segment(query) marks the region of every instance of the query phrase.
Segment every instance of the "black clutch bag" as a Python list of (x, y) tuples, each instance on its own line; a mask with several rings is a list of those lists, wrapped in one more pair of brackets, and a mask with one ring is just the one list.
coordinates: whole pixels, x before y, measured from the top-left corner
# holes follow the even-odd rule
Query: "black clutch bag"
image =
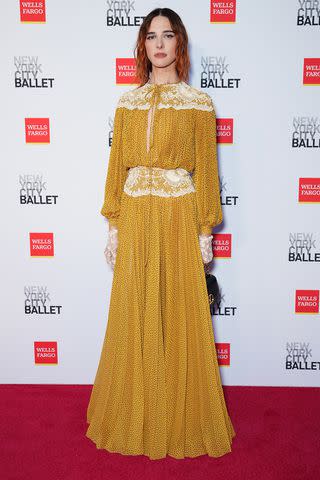
[(206, 281), (208, 294), (209, 303), (211, 315), (215, 314), (214, 313), (214, 307), (220, 303), (221, 297), (221, 296), (218, 283), (216, 277), (212, 274), (205, 272)]

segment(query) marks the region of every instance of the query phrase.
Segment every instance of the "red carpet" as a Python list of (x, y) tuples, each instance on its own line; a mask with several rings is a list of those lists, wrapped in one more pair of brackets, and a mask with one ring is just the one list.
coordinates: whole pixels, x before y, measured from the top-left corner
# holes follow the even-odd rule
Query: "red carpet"
[(86, 411), (92, 386), (50, 385), (0, 385), (1, 401), (1, 450), (0, 480), (137, 480), (193, 479), (254, 480), (320, 480), (320, 388), (274, 387), (223, 387), (231, 419), (237, 434), (233, 442), (233, 451), (217, 459), (204, 456), (193, 459), (176, 460), (170, 457), (159, 460), (151, 460), (143, 456), (126, 456), (97, 449), (93, 443), (85, 437), (86, 425)]

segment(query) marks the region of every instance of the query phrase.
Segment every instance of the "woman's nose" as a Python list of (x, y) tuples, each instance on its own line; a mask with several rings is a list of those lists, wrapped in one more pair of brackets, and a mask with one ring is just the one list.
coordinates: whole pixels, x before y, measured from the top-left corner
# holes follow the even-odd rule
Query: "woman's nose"
[(161, 37), (157, 42), (157, 46), (158, 48), (162, 48), (162, 43), (163, 45)]

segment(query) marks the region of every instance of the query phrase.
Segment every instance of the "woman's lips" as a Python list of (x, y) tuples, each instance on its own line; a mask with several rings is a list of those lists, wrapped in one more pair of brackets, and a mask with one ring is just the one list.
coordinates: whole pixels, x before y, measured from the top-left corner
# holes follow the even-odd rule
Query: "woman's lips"
[(164, 53), (158, 53), (153, 56), (157, 57), (163, 57), (168, 56)]

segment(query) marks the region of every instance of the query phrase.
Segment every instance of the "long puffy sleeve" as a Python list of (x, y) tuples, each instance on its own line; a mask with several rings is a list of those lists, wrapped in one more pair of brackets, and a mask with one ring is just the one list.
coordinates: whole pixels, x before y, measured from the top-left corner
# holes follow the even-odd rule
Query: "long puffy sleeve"
[(205, 94), (207, 98), (205, 104), (208, 110), (196, 110), (195, 133), (195, 166), (193, 174), (193, 180), (195, 184), (199, 234), (211, 234), (214, 227), (222, 222), (223, 216), (220, 197), (220, 192), (217, 157), (216, 132), (216, 115), (211, 97), (207, 94)]
[(112, 142), (110, 151), (108, 167), (105, 184), (104, 202), (100, 213), (107, 218), (109, 222), (109, 227), (113, 226), (117, 226), (117, 222), (120, 212), (120, 201), (126, 174), (126, 168), (123, 164), (122, 147), (123, 112), (123, 109), (117, 106), (114, 117), (113, 132)]

